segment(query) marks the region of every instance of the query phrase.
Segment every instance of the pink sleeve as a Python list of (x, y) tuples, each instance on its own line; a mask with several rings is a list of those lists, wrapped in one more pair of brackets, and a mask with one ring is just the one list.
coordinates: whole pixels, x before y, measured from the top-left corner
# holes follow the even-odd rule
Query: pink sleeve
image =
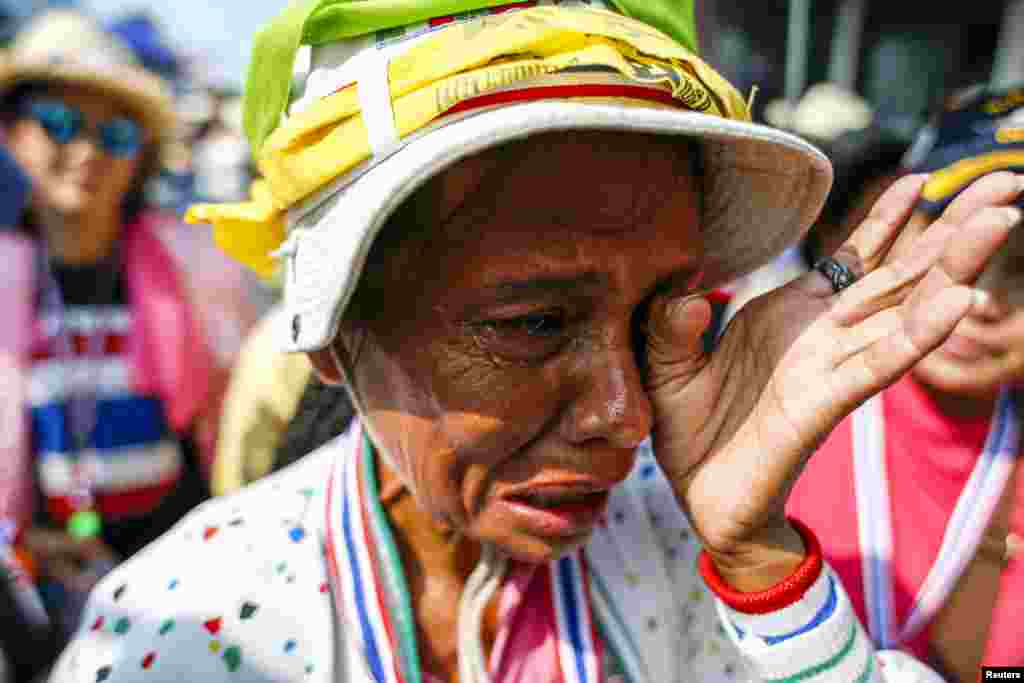
[(32, 343), (33, 315), (32, 306), (35, 296), (35, 250), (30, 240), (15, 233), (0, 234), (0, 263), (4, 263), (4, 287), (0, 289), (0, 310), (4, 311), (5, 322), (0, 327), (0, 523), (6, 521), (21, 526), (31, 519), (33, 500), (33, 477), (26, 406), (28, 401), (24, 367)]
[(164, 399), (171, 425), (177, 431), (194, 430), (204, 472), (208, 474), (213, 460), (220, 407), (230, 365), (238, 346), (230, 340), (240, 340), (256, 318), (254, 307), (248, 302), (244, 280), (238, 271), (213, 257), (194, 227), (182, 226), (173, 220), (161, 220), (160, 216), (146, 215), (128, 234), (126, 254), (129, 285), (139, 325), (135, 347), (137, 379), (140, 388), (152, 391)]

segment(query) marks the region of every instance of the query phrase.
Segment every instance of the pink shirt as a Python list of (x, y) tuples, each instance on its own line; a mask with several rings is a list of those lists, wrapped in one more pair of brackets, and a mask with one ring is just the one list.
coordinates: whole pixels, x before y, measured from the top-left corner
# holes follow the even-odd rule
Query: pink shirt
[[(908, 375), (883, 393), (886, 428), (886, 462), (892, 504), (893, 574), (893, 598), (897, 624), (903, 624), (912, 609), (913, 599), (937, 556), (948, 520), (983, 447), (991, 419), (954, 419), (940, 412), (926, 392)], [(866, 623), (861, 556), (858, 539), (851, 419), (842, 422), (814, 456), (792, 492), (787, 511), (818, 531), (827, 559), (842, 578), (859, 618)], [(1024, 665), (1024, 642), (1014, 613), (1024, 609), (1024, 558), (1016, 557), (1004, 571), (985, 659), (989, 665)], [(1024, 477), (1017, 477), (1017, 491), (1011, 526), (1014, 533), (1024, 534)], [(921, 659), (928, 656), (929, 632), (927, 628), (905, 647)]]
[[(498, 605), (500, 629), (489, 657), (489, 668), (492, 680), (508, 683), (563, 683), (559, 668), (556, 637), (557, 630), (550, 592), (547, 567), (515, 563), (510, 568), (510, 573), (502, 588)], [(424, 672), (424, 683), (444, 683), (441, 679)], [(599, 656), (603, 656), (604, 645), (598, 637)], [(608, 677), (607, 682), (614, 683), (620, 679)]]

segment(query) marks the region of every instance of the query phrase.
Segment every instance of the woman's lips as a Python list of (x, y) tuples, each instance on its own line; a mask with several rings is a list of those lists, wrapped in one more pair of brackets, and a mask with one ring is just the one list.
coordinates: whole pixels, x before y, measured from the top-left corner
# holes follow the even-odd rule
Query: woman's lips
[(521, 526), (542, 537), (572, 537), (587, 534), (600, 519), (606, 507), (609, 495), (606, 490), (599, 491), (552, 487), (541, 488), (519, 492), (514, 496), (502, 499), (498, 502), (513, 518)]

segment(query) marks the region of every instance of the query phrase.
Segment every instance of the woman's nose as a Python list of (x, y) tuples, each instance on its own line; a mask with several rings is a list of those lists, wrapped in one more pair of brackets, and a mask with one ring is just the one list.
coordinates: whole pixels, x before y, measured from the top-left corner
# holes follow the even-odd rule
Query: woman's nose
[(594, 353), (581, 362), (579, 391), (565, 415), (564, 434), (572, 442), (578, 444), (597, 439), (604, 440), (615, 448), (634, 449), (650, 434), (653, 424), (652, 407), (645, 390), (640, 370), (637, 366), (635, 355), (627, 343), (618, 348), (610, 348)]
[(68, 160), (74, 164), (78, 164), (87, 163), (98, 159), (101, 153), (98, 141), (91, 135), (81, 135), (76, 138), (65, 145), (65, 153)]

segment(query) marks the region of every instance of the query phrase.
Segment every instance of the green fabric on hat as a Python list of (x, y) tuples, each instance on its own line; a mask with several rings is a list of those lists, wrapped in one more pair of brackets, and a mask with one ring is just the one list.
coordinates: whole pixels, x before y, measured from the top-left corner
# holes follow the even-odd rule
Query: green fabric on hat
[[(282, 13), (256, 35), (248, 72), (245, 95), (244, 125), (254, 155), (258, 155), (263, 143), (278, 125), (288, 103), (296, 54), (301, 45), (315, 45), (363, 36), (380, 31), (425, 21), (431, 18), (509, 4), (512, 0), (294, 0)], [(610, 0), (622, 13), (659, 29), (692, 51), (697, 52), (697, 35), (694, 14), (694, 0)]]
[(695, 54), (699, 54), (699, 44), (695, 17), (694, 0), (609, 0), (623, 14), (643, 22), (658, 29)]

